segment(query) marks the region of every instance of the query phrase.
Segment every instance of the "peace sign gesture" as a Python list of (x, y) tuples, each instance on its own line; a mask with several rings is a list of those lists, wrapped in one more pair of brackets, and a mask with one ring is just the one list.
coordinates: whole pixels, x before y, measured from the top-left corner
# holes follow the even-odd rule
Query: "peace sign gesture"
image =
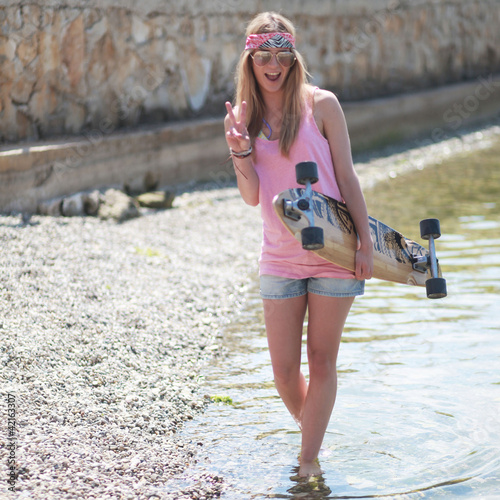
[(247, 104), (244, 100), (241, 105), (241, 109), (239, 115), (239, 121), (235, 115), (235, 111), (237, 112), (238, 108), (233, 108), (230, 102), (225, 102), (226, 109), (228, 113), (225, 119), (226, 140), (229, 147), (236, 152), (247, 151), (250, 147), (251, 143), (246, 124), (246, 112)]

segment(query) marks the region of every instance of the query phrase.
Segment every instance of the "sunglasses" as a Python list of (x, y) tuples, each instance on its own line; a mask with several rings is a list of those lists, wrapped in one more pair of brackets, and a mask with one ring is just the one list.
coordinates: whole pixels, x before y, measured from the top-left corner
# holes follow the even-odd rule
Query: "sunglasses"
[[(251, 55), (254, 61), (257, 66), (264, 66), (270, 63), (274, 56), (271, 52), (267, 51), (257, 51)], [(279, 64), (284, 67), (291, 67), (294, 63), (297, 57), (291, 52), (285, 51), (287, 52), (278, 52), (275, 56)]]

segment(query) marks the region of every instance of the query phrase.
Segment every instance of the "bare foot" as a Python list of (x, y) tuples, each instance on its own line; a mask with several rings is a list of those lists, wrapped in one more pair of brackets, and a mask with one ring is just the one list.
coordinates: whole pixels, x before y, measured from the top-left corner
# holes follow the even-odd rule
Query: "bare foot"
[(298, 475), (300, 476), (298, 477), (304, 477), (317, 476), (322, 474), (322, 471), (320, 467), (318, 459), (317, 459), (312, 462), (306, 463), (308, 462), (301, 462)]

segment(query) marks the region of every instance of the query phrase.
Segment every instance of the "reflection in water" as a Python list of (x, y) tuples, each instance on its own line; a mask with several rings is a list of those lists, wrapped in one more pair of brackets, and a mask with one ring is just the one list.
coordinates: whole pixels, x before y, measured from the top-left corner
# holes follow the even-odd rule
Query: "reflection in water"
[(291, 495), (289, 498), (303, 499), (306, 498), (311, 500), (328, 498), (332, 491), (326, 484), (324, 475), (316, 476), (307, 478), (299, 477), (298, 474), (299, 468), (298, 466), (293, 469), (294, 475), (289, 478), (295, 484), (286, 491)]
[(499, 291), (500, 287), (500, 147), (492, 149), (381, 183), (365, 194), (371, 214), (412, 238), (419, 239), (418, 220), (429, 217), (440, 218), (443, 236), (437, 242), (437, 251), (449, 291), (448, 298), (433, 302), (425, 298), (425, 289), (372, 280), (367, 285), (366, 295), (355, 302), (347, 324), (339, 358), (339, 394), (320, 457), (324, 475), (309, 482), (296, 478), (297, 455), (300, 449), (300, 434), (274, 389), (259, 297), (255, 288), (250, 295), (245, 315), (225, 333), (231, 355), (218, 363), (207, 377), (207, 392), (231, 396), (234, 405), (212, 405), (207, 412), (183, 431), (211, 446), (195, 467), (224, 477), (227, 487), (224, 498), (434, 498), (493, 498), (500, 490), (500, 335)]

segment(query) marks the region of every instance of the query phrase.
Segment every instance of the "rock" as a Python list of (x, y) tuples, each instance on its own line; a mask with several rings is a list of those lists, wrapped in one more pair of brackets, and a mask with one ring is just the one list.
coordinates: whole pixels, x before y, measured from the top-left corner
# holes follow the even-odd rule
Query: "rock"
[(91, 192), (79, 192), (67, 197), (53, 199), (42, 202), (38, 205), (37, 213), (41, 215), (56, 216), (62, 215), (67, 217), (88, 215), (93, 216), (97, 215), (101, 200), (101, 195), (99, 191), (95, 190)]
[(34, 60), (38, 53), (38, 41), (37, 37), (33, 36), (28, 40), (23, 40), (19, 43), (16, 54), (25, 67)]
[(62, 54), (62, 61), (67, 70), (67, 77), (72, 88), (76, 88), (83, 76), (84, 72), (85, 45), (84, 30), (83, 15), (79, 15), (69, 26), (63, 39), (63, 42), (61, 50)]
[(83, 197), (84, 211), (87, 215), (95, 216), (98, 214), (101, 198), (100, 192), (96, 190), (89, 193), (85, 193)]
[(151, 34), (151, 27), (136, 15), (133, 15), (132, 22), (132, 35), (133, 39), (136, 44), (142, 44), (146, 42), (150, 38)]
[(127, 194), (133, 197), (140, 195), (146, 192), (157, 191), (159, 183), (159, 178), (157, 173), (154, 173), (148, 170), (144, 175), (138, 176), (128, 179), (123, 185), (123, 191)]
[(185, 55), (185, 64), (180, 71), (185, 91), (187, 95), (190, 106), (193, 111), (199, 111), (204, 105), (209, 93), (212, 70), (212, 61), (200, 55), (196, 49), (192, 48)]
[(113, 219), (120, 222), (140, 216), (139, 205), (133, 198), (118, 190), (114, 189), (108, 189), (104, 194), (104, 195), (98, 210), (98, 216), (102, 219)]
[(167, 209), (172, 208), (172, 205), (175, 198), (175, 193), (168, 191), (158, 191), (154, 192), (150, 192), (146, 193), (140, 195), (135, 198), (141, 207), (151, 208), (156, 209)]
[(91, 85), (97, 85), (104, 84), (117, 68), (117, 51), (112, 36), (107, 32), (96, 44), (88, 62), (88, 74), (92, 79)]
[(67, 103), (68, 111), (64, 121), (65, 125), (65, 129), (74, 133), (79, 132), (85, 123), (86, 111), (85, 107), (75, 102), (71, 102)]
[(63, 200), (60, 198), (56, 198), (58, 199), (54, 199), (42, 202), (38, 206), (37, 213), (41, 215), (54, 216), (58, 216), (62, 215), (62, 204)]
[(81, 216), (85, 215), (84, 208), (83, 198), (82, 193), (77, 193), (73, 195), (63, 199), (61, 205), (61, 211), (62, 215), (67, 217), (76, 216)]
[(10, 96), (13, 102), (17, 104), (24, 104), (28, 103), (36, 82), (36, 75), (30, 70), (25, 70), (21, 76), (15, 80), (10, 93)]
[(37, 82), (35, 90), (31, 96), (28, 105), (29, 115), (33, 118), (39, 119), (41, 123), (47, 123), (47, 116), (52, 116), (52, 113), (56, 110), (58, 102), (58, 98), (54, 89), (46, 83), (42, 83), (40, 87)]
[(45, 82), (46, 77), (50, 76), (50, 72), (56, 71), (60, 68), (61, 64), (60, 46), (56, 36), (48, 30), (40, 32), (39, 39), (39, 50), (38, 54), (41, 73), (40, 74), (43, 78), (41, 84)]
[(23, 212), (21, 215), (21, 223), (25, 225), (29, 224), (31, 220), (32, 215), (31, 213), (27, 213)]

